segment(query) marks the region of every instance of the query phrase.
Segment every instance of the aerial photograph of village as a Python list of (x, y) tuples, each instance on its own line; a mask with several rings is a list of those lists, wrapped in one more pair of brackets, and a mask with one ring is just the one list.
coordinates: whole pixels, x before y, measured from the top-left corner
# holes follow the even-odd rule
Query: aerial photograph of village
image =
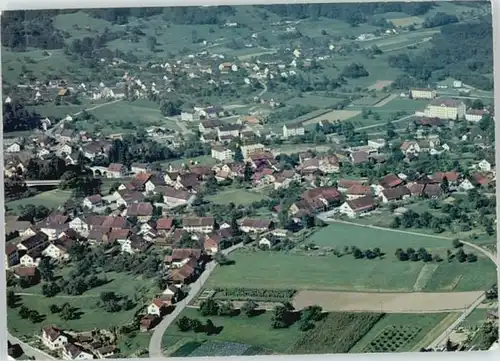
[(221, 356), (474, 351), (498, 348), (498, 307), (494, 136), (492, 15), (489, 2), (345, 3), (5, 11), (1, 16), (4, 187), (5, 191), (5, 255), (9, 360), (69, 360)]

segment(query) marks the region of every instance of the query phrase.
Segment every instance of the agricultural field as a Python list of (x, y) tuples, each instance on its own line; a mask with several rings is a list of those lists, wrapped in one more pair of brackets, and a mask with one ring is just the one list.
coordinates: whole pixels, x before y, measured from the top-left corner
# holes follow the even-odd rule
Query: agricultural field
[(372, 329), (382, 317), (382, 313), (329, 313), (315, 328), (305, 333), (292, 348), (290, 351), (294, 354), (309, 354), (346, 353), (368, 332)]
[(236, 205), (248, 205), (254, 202), (260, 201), (266, 199), (267, 197), (266, 195), (257, 191), (252, 190), (248, 190), (240, 188), (229, 188), (221, 191), (216, 194), (207, 196), (205, 199), (211, 202), (218, 204), (226, 204), (233, 203)]
[(454, 311), (461, 311), (479, 298), (483, 291), (467, 292), (433, 292), (429, 293), (421, 292), (395, 293), (383, 292), (377, 293), (347, 292), (309, 291), (299, 291), (294, 298), (293, 303), (297, 310), (314, 305), (320, 305), (326, 311), (359, 312), (409, 313), (436, 313)]
[(361, 114), (361, 110), (333, 110), (329, 112), (313, 118), (308, 120), (303, 123), (305, 125), (310, 125), (317, 124), (322, 121), (332, 122), (343, 121), (349, 120)]
[(43, 192), (31, 197), (8, 202), (6, 204), (7, 208), (16, 212), (19, 210), (19, 206), (28, 206), (26, 205), (42, 206), (42, 205), (50, 209), (55, 209), (61, 205), (71, 197), (71, 191), (55, 189), (54, 190)]
[(416, 351), (425, 346), (452, 324), (459, 314), (455, 313), (443, 313), (435, 314), (387, 314), (368, 332), (356, 344), (349, 352), (354, 353), (377, 352), (389, 352)]

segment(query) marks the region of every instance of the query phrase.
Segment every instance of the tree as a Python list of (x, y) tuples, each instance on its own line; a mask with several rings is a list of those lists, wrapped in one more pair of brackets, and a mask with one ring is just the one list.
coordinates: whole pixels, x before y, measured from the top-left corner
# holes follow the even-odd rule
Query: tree
[(176, 324), (179, 329), (179, 331), (184, 332), (186, 332), (190, 330), (191, 328), (191, 319), (185, 316), (182, 317), (176, 321)]
[(234, 153), (234, 161), (237, 163), (242, 163), (244, 160), (243, 153), (242, 155), (241, 147), (239, 146), (237, 146)]
[(234, 315), (235, 309), (233, 303), (230, 301), (225, 301), (227, 302), (222, 302), (219, 304), (218, 311), (218, 315), (221, 316), (230, 316)]
[(50, 312), (53, 314), (57, 313), (61, 311), (61, 309), (58, 305), (54, 304), (51, 304), (49, 307)]
[(9, 308), (13, 308), (16, 307), (18, 299), (14, 291), (9, 289), (7, 292), (7, 305)]
[(286, 328), (288, 325), (286, 321), (287, 316), (288, 312), (286, 308), (286, 307), (279, 305), (275, 307), (273, 317), (272, 315), (271, 322), (271, 327), (275, 329), (284, 328)]
[(452, 242), (453, 248), (459, 248), (463, 246), (463, 244), (459, 241), (461, 240), (455, 239), (454, 238)]
[(28, 315), (29, 320), (33, 323), (37, 323), (40, 322), (41, 315), (40, 315), (38, 311), (34, 310), (30, 310), (29, 313), (29, 317)]
[(26, 306), (22, 306), (19, 311), (19, 314), (21, 318), (25, 319), (29, 318), (30, 312), (30, 311)]
[(157, 41), (156, 37), (152, 36), (148, 36), (147, 39), (147, 46), (150, 51), (153, 52), (155, 51), (157, 43)]
[(252, 317), (255, 313), (256, 310), (258, 306), (253, 300), (249, 300), (242, 305), (241, 310), (247, 317)]
[(252, 178), (253, 174), (253, 170), (251, 164), (248, 162), (246, 162), (244, 170), (244, 181), (246, 182), (250, 182)]
[(72, 320), (76, 318), (76, 309), (67, 303), (63, 304), (60, 311), (60, 315), (61, 319), (66, 320)]
[(203, 328), (203, 324), (200, 320), (196, 319), (190, 319), (190, 329), (194, 331), (195, 332), (200, 332)]
[(199, 311), (202, 316), (215, 316), (218, 314), (219, 308), (219, 304), (214, 300), (210, 298), (201, 302), (199, 307)]

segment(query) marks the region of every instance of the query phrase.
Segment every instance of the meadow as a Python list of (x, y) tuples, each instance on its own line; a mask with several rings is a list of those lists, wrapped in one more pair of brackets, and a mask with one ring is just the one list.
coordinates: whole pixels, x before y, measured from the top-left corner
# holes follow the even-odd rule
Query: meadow
[[(97, 328), (106, 328), (123, 325), (133, 320), (134, 315), (143, 305), (140, 300), (133, 309), (113, 313), (109, 313), (102, 309), (97, 303), (102, 292), (114, 292), (121, 295), (125, 295), (133, 300), (137, 294), (141, 294), (141, 299), (154, 296), (151, 292), (154, 288), (153, 282), (123, 273), (110, 272), (105, 274), (108, 283), (83, 293), (82, 295), (74, 296), (62, 294), (49, 298), (42, 295), (41, 284), (22, 290), (19, 294), (19, 304), (39, 312), (44, 317), (38, 324), (22, 318), (18, 313), (19, 307), (8, 309), (8, 326), (13, 335), (30, 335), (39, 334), (40, 328), (49, 325), (56, 325), (64, 329), (69, 329), (77, 331), (87, 331)], [(72, 320), (63, 320), (58, 314), (51, 313), (50, 306), (54, 304), (60, 306), (67, 302), (75, 308), (78, 316)], [(67, 275), (70, 269), (66, 268), (56, 274), (56, 276)]]
[(218, 204), (226, 204), (233, 203), (236, 205), (250, 205), (251, 203), (263, 200), (267, 198), (264, 194), (254, 191), (244, 189), (236, 188), (227, 188), (212, 195), (206, 196), (205, 199), (211, 202)]
[(44, 206), (50, 209), (55, 209), (60, 206), (71, 197), (71, 191), (56, 189), (44, 192), (43, 192), (31, 197), (21, 199), (12, 201), (6, 203), (6, 206), (10, 209), (16, 212), (19, 211), (19, 207), (22, 206), (32, 205), (37, 206)]

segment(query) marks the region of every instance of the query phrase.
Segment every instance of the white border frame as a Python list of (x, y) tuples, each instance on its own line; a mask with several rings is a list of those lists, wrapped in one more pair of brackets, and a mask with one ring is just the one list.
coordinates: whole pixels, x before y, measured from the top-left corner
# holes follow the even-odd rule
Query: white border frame
[[(499, 361), (500, 350), (495, 351), (465, 352), (454, 353), (448, 352), (414, 353), (366, 354), (349, 354), (292, 356), (244, 356), (244, 360), (267, 361), (298, 361), (307, 360), (324, 361), (333, 360), (346, 361), (356, 359), (364, 361), (380, 361), (391, 360), (398, 361), (403, 357), (408, 358), (412, 361), (442, 360), (465, 360), (469, 358), (493, 361)], [(0, 0), (0, 11), (13, 10), (64, 9), (96, 8), (111, 7), (116, 8), (137, 7), (137, 2), (133, 0), (105, 0), (106, 6), (99, 0), (86, 0), (83, 6), (79, 2), (72, 3), (62, 0), (39, 1), (35, 0)], [(184, 0), (181, 6), (178, 1), (169, 0), (147, 0), (140, 3), (140, 7), (198, 6), (203, 5), (217, 6), (224, 5), (250, 5), (261, 4), (265, 5), (291, 3), (323, 3), (332, 2), (345, 3), (378, 2), (367, 0), (343, 0), (339, 1), (331, 0), (288, 0), (275, 0), (269, 1), (263, 0), (243, 1), (211, 0)], [(493, 24), (494, 70), (495, 120), (500, 114), (500, 46), (494, 46), (500, 43), (500, 0), (491, 0)], [(6, 293), (4, 288), (2, 300), (0, 300), (0, 324), (5, 326), (0, 328), (0, 346), (0, 355), (8, 354), (7, 345), (8, 333), (7, 326), (7, 318)], [(4, 218), (5, 214), (4, 197), (0, 196), (0, 243), (3, 252), (5, 248)], [(222, 357), (204, 358), (198, 357), (174, 358), (179, 361), (203, 361), (215, 359), (219, 360), (238, 361), (243, 357)], [(495, 147), (496, 165), (500, 160), (500, 126), (495, 126)], [(500, 280), (500, 223), (497, 221), (497, 268), (498, 280)], [(0, 287), (6, 284), (5, 263), (0, 259)], [(3, 168), (3, 126), (0, 130), (0, 163)], [(4, 195), (4, 174), (0, 171), (0, 195)], [(496, 192), (497, 205), (497, 220), (500, 213), (500, 191)], [(496, 189), (500, 190), (500, 177), (496, 178)], [(402, 2), (402, 0), (378, 0), (386, 2)], [(142, 358), (132, 359), (116, 359), (117, 360), (133, 360), (140, 361), (146, 359)], [(166, 357), (157, 359), (149, 358), (150, 360), (165, 361)], [(2, 88), (0, 84), (0, 98), (3, 104)], [(0, 111), (0, 120), (3, 120), (3, 115)], [(8, 358), (0, 356), (0, 361)], [(427, 2), (424, 0), (412, 0), (416, 1)], [(0, 52), (0, 65), (1, 61), (1, 50)]]

